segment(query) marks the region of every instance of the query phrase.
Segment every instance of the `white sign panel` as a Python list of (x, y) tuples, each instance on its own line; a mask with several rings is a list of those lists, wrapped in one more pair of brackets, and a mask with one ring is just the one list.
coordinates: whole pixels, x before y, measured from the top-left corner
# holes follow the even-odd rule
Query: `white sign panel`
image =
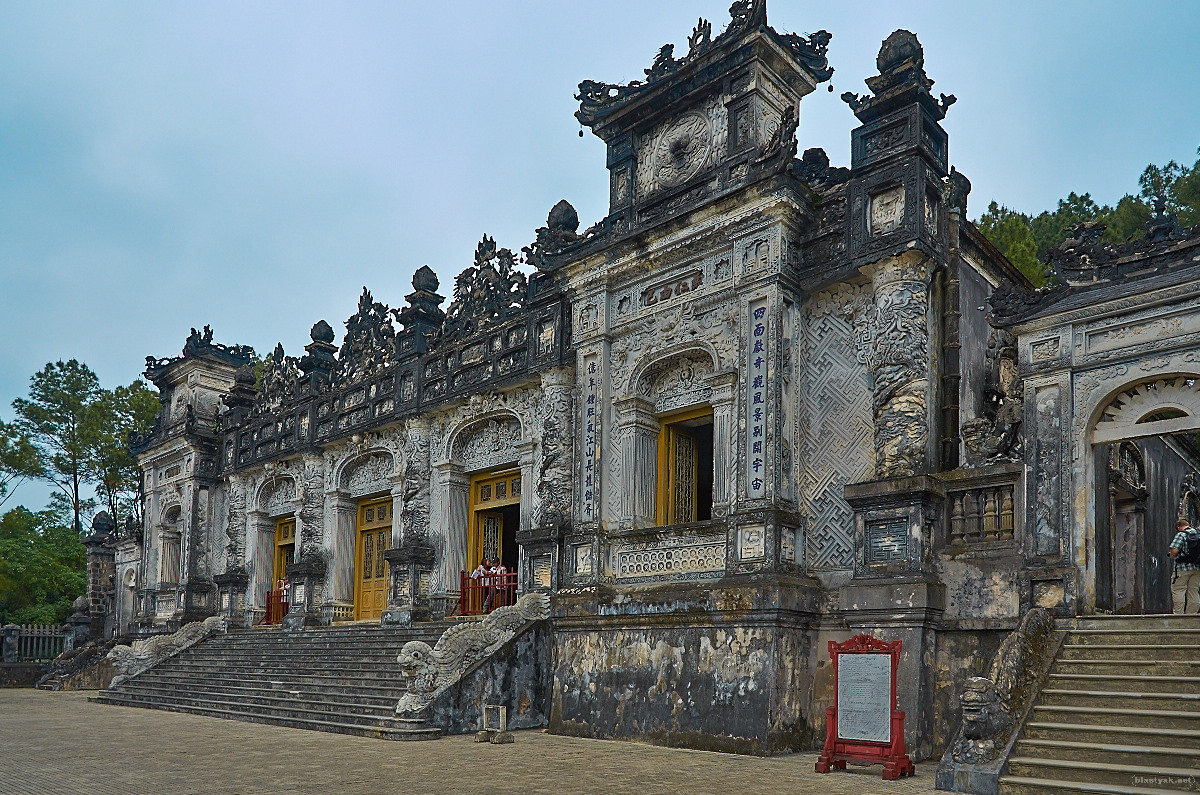
[(891, 685), (891, 654), (854, 653), (838, 655), (837, 688), (837, 723), (838, 739), (890, 743), (890, 727), (892, 702)]
[(749, 304), (748, 327), (750, 334), (747, 344), (747, 369), (745, 375), (746, 393), (745, 397), (746, 469), (745, 475), (746, 495), (751, 498), (761, 498), (765, 496), (769, 463), (769, 456), (766, 448), (767, 408), (767, 397), (772, 392), (769, 380), (768, 358), (769, 330), (769, 305), (766, 298)]

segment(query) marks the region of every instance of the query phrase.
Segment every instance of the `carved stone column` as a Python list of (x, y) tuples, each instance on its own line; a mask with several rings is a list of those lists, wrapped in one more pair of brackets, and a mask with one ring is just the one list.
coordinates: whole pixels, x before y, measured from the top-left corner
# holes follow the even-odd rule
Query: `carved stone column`
[(356, 548), (357, 516), (357, 503), (343, 492), (331, 490), (324, 495), (329, 529), (326, 541), (331, 554), (327, 571), (326, 586), (328, 599), (352, 605), (354, 590), (354, 572)]
[(615, 403), (618, 413), (618, 423), (622, 427), (624, 470), (628, 475), (625, 483), (621, 485), (625, 493), (623, 504), (623, 520), (631, 523), (634, 527), (651, 526), (657, 523), (658, 448), (660, 429), (658, 421), (652, 416), (653, 404), (642, 397), (632, 397)]
[(465, 567), (469, 513), (470, 479), (460, 466), (447, 461), (435, 465), (437, 485), (441, 492), (442, 511), (441, 526), (432, 529), (442, 537), (442, 556), (438, 570), (441, 580), (434, 589), (439, 593), (457, 599), (460, 589), (460, 572)]
[(735, 419), (735, 402), (737, 374), (733, 372), (723, 372), (713, 376), (706, 382), (712, 389), (711, 404), (713, 408), (713, 450), (714, 468), (713, 491), (713, 517), (722, 516), (727, 513), (735, 490), (736, 467), (738, 443)]
[(875, 313), (873, 351), (869, 364), (873, 383), (874, 434), (876, 453), (876, 477), (882, 479), (923, 474), (928, 470), (930, 441), (929, 402), (931, 380), (929, 348), (928, 299), (929, 258), (920, 251), (911, 250), (899, 256), (884, 258), (865, 269), (872, 279), (875, 298)]
[(250, 604), (246, 608), (254, 616), (265, 614), (267, 594), (274, 586), (274, 538), (275, 522), (263, 511), (255, 510), (248, 512), (251, 544), (247, 550), (250, 593)]

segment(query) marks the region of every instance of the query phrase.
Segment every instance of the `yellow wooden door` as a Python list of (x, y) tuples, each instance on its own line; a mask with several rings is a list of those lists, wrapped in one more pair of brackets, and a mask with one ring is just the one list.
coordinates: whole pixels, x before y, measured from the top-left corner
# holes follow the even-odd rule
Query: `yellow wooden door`
[(502, 559), (504, 530), (503, 514), (495, 509), (520, 503), (522, 482), (519, 470), (510, 470), (503, 472), (493, 472), (475, 476), (472, 483), (472, 510), (473, 520), (469, 529), (467, 571), (473, 570), (484, 557)]
[(277, 520), (275, 535), (275, 554), (274, 577), (271, 588), (275, 589), (280, 581), (286, 577), (286, 567), (294, 562), (296, 521), (294, 517)]
[(392, 520), (391, 511), (392, 503), (390, 499), (360, 504), (358, 514), (358, 538), (356, 556), (356, 581), (355, 618), (359, 620), (379, 619), (387, 606), (389, 583), (388, 569), (384, 555), (390, 544)]

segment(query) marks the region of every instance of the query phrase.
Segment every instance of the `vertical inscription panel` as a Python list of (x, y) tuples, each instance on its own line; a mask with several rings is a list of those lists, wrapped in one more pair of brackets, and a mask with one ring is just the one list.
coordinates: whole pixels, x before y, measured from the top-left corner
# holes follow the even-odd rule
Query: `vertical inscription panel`
[(838, 655), (837, 690), (838, 739), (886, 743), (890, 741), (891, 699), (891, 656), (887, 654), (856, 653)]
[(750, 333), (747, 342), (747, 354), (745, 420), (746, 446), (745, 465), (746, 496), (753, 499), (765, 497), (768, 471), (771, 465), (767, 449), (767, 397), (771, 392), (769, 380), (768, 353), (770, 316), (768, 299), (760, 299), (749, 304), (748, 310), (747, 327)]

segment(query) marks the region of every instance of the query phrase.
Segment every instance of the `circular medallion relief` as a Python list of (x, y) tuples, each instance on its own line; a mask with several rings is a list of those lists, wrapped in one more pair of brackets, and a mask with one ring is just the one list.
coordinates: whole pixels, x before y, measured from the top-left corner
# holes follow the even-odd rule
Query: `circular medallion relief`
[(653, 148), (653, 178), (658, 187), (667, 188), (681, 184), (696, 174), (707, 160), (712, 140), (712, 133), (709, 121), (703, 114), (689, 113), (676, 120), (660, 132)]

